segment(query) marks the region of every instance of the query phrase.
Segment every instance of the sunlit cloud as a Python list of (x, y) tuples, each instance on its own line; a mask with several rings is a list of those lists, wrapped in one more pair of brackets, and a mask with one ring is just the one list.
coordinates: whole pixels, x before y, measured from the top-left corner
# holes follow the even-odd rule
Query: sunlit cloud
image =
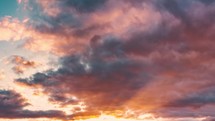
[[(188, 1), (172, 0), (153, 0), (149, 1), (143, 0), (67, 0), (17, 0), (19, 7), (17, 11), (22, 13), (24, 17), (18, 18), (11, 16), (6, 16), (0, 17), (0, 55), (2, 63), (1, 65), (0, 76), (2, 91), (0, 91), (0, 105), (6, 109), (0, 111), (0, 118), (12, 118), (12, 120), (29, 118), (29, 120), (61, 120), (90, 121), (210, 121), (214, 120), (215, 98), (214, 74), (215, 70), (214, 47), (214, 34), (215, 26), (214, 22), (215, 4), (214, 0), (192, 0)], [(10, 46), (12, 49), (5, 49), (4, 45)]]
[[(4, 17), (4, 18), (0, 20), (0, 30), (1, 34), (0, 37), (0, 41), (15, 41), (20, 40), (22, 39), (22, 35), (25, 29), (23, 24), (17, 19), (15, 19), (10, 16), (6, 17)], [(18, 28), (20, 29), (17, 29)]]

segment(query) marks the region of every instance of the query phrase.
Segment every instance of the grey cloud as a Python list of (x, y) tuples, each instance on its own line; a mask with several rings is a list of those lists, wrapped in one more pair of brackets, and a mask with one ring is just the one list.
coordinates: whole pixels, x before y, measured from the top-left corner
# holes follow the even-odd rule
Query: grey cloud
[(74, 8), (79, 12), (92, 12), (99, 8), (102, 8), (105, 3), (107, 0), (66, 0), (65, 4), (64, 2), (65, 6), (75, 7)]
[(165, 106), (169, 107), (167, 106), (172, 107), (184, 107), (199, 108), (203, 106), (211, 104), (214, 105), (215, 103), (215, 93), (214, 89), (207, 89), (207, 90), (199, 92), (197, 92), (189, 94), (181, 99), (176, 100), (176, 101), (171, 102)]
[(63, 113), (65, 112), (55, 110), (41, 111), (34, 111), (22, 109), (25, 107), (29, 105), (31, 105), (30, 104), (26, 102), (26, 101), (21, 95), (14, 91), (6, 90), (0, 90), (0, 118), (14, 119), (15, 118), (52, 118), (65, 119), (68, 117)]
[[(63, 94), (75, 95), (81, 100), (87, 101), (85, 102), (91, 106), (88, 107), (97, 111), (98, 109), (103, 110), (110, 110), (117, 107), (122, 108), (123, 103), (130, 99), (140, 89), (149, 81), (151, 77), (146, 75), (148, 75), (146, 71), (142, 69), (143, 64), (139, 62), (126, 57), (121, 49), (121, 43), (117, 39), (109, 38), (103, 39), (97, 36), (91, 39), (92, 43), (85, 53), (78, 55), (74, 55), (63, 57), (60, 61), (62, 65), (57, 71), (48, 71), (45, 73), (38, 73), (34, 75), (30, 78), (24, 79), (17, 79), (16, 82), (25, 84), (33, 87), (37, 85), (43, 86), (44, 90), (49, 93), (51, 97), (49, 101), (60, 102), (62, 105), (64, 100), (67, 105), (69, 97), (64, 97)], [(71, 104), (75, 103), (71, 100)]]
[(215, 1), (213, 0), (200, 0), (201, 2), (207, 5), (210, 5), (214, 3)]

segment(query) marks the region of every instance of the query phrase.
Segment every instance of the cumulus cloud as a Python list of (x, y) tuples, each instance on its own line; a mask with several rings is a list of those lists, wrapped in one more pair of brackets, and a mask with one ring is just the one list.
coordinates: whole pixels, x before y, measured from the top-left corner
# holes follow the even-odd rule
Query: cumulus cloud
[[(80, 104), (82, 102), (86, 103), (85, 115), (89, 110), (96, 113), (101, 111), (110, 112), (124, 111), (128, 108), (144, 112), (152, 112), (170, 117), (179, 116), (194, 117), (203, 116), (212, 116), (210, 112), (205, 113), (205, 110), (213, 110), (208, 108), (204, 109), (196, 109), (196, 116), (192, 111), (192, 107), (198, 106), (203, 107), (214, 104), (214, 96), (211, 94), (215, 91), (210, 90), (207, 92), (200, 92), (209, 88), (214, 88), (214, 74), (215, 68), (214, 61), (214, 35), (215, 25), (214, 23), (215, 3), (211, 1), (194, 0), (186, 1), (174, 0), (170, 1), (166, 0), (136, 1), (127, 0), (123, 1), (107, 0), (82, 0), (64, 1), (52, 0), (49, 2), (42, 0), (31, 1), (27, 0), (22, 2), (29, 12), (29, 19), (26, 24), (31, 29), (29, 37), (24, 46), (28, 49), (36, 51), (49, 51), (61, 56), (59, 62), (61, 67), (55, 70), (49, 70), (45, 72), (39, 72), (28, 78), (18, 79), (14, 82), (32, 87), (39, 87), (43, 88), (44, 93), (50, 96), (50, 101), (57, 103), (63, 106)], [(76, 110), (73, 115), (79, 115), (80, 110)], [(166, 109), (175, 109), (167, 111)], [(165, 114), (161, 113), (165, 110)]]
[[(37, 73), (28, 79), (18, 79), (17, 82), (23, 84), (30, 86), (41, 86), (49, 93), (51, 101), (58, 102), (64, 105), (76, 104), (83, 101), (89, 106), (88, 108), (99, 112), (101, 110), (107, 111), (111, 111), (112, 109), (123, 108), (123, 104), (132, 97), (138, 90), (144, 86), (150, 77), (141, 69), (143, 65), (137, 61), (126, 58), (122, 51), (120, 48), (120, 43), (116, 40), (111, 39), (113, 38), (108, 38), (105, 40), (97, 40), (98, 42), (93, 38), (92, 43), (88, 50), (82, 54), (72, 55), (64, 57), (61, 60), (62, 66), (56, 71), (51, 70), (45, 73)], [(77, 99), (72, 99), (73, 96), (77, 97)]]

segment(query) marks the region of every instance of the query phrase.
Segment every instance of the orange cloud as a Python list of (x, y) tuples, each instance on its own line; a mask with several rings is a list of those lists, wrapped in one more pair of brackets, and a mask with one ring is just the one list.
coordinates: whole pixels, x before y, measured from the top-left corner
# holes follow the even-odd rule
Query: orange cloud
[(33, 61), (30, 61), (24, 58), (25, 57), (17, 56), (12, 56), (10, 61), (12, 62), (10, 63), (14, 64), (14, 67), (11, 69), (17, 74), (22, 74), (27, 70), (31, 68), (35, 68), (40, 65)]

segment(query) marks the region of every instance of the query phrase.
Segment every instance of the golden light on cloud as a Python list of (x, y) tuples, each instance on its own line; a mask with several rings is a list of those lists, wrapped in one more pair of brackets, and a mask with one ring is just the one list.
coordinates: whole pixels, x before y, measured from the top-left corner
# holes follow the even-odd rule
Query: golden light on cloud
[(138, 116), (140, 117), (134, 118), (120, 118), (119, 116), (119, 118), (115, 116), (103, 114), (102, 113), (99, 117), (95, 117), (91, 116), (94, 118), (83, 119), (75, 120), (78, 121), (160, 121), (162, 120), (155, 119), (153, 115), (151, 114), (145, 114)]
[(10, 1), (4, 0), (0, 0), (0, 23), (0, 63), (0, 106), (0, 120), (7, 119), (17, 121), (52, 121), (56, 120), (63, 121), (210, 121), (215, 120), (215, 84), (214, 80), (215, 64), (214, 54), (215, 24), (213, 21), (215, 20), (215, 0), (191, 0), (187, 1), (173, 0), (75, 0), (16, 0)]

